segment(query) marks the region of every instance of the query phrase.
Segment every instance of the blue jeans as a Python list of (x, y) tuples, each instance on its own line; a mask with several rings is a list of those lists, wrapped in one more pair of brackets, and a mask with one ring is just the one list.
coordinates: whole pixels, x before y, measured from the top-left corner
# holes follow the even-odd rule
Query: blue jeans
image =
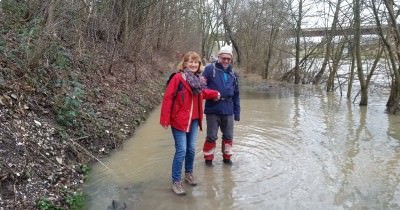
[(195, 147), (197, 138), (198, 130), (198, 120), (192, 120), (190, 130), (188, 133), (172, 128), (172, 132), (175, 143), (175, 153), (172, 165), (172, 182), (181, 181), (181, 177), (183, 161), (185, 161), (185, 174), (193, 171), (194, 160), (195, 156)]

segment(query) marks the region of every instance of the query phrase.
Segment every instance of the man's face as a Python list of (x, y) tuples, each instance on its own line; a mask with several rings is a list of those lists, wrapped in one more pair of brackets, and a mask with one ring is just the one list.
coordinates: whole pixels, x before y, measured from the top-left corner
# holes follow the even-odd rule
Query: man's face
[(229, 64), (232, 62), (232, 58), (230, 54), (220, 54), (218, 57), (218, 62), (221, 63), (224, 69), (228, 68)]

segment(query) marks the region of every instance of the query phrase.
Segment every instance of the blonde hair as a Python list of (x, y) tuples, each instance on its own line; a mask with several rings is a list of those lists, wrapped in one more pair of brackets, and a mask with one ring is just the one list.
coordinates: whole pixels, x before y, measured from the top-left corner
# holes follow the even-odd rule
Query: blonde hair
[(197, 72), (195, 73), (200, 73), (203, 68), (200, 55), (197, 53), (193, 51), (190, 51), (186, 53), (185, 54), (182, 59), (182, 60), (178, 65), (178, 69), (182, 71), (183, 70), (186, 68), (187, 68), (186, 63), (191, 60), (200, 62), (199, 63), (199, 67)]

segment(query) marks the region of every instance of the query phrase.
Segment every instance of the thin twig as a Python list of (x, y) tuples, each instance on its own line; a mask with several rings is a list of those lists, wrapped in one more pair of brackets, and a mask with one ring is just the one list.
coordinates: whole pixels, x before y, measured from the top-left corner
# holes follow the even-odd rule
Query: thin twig
[(17, 192), (15, 181), (14, 182), (13, 186), (14, 194), (14, 201), (16, 204), (17, 200), (17, 195), (18, 197)]
[(353, 105), (355, 102), (355, 101), (360, 93), (360, 89), (355, 96), (353, 100)]
[[(97, 161), (107, 169), (110, 170), (112, 170), (107, 166), (100, 160), (92, 154), (82, 146), (78, 143), (76, 142), (72, 139), (70, 139), (71, 142), (79, 147), (83, 150), (90, 156)], [(78, 140), (83, 139), (89, 137), (87, 136), (83, 137), (81, 137), (76, 140)]]

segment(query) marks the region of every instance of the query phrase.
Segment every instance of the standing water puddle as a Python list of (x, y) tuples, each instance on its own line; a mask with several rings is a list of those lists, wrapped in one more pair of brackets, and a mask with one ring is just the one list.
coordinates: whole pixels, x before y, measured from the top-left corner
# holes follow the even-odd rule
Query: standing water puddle
[(113, 200), (126, 203), (127, 209), (171, 210), (180, 209), (213, 210), (304, 209), (400, 209), (400, 117), (384, 114), (386, 98), (371, 98), (368, 107), (360, 107), (356, 104), (349, 103), (346, 99), (311, 89), (306, 89), (299, 91), (274, 91), (267, 93), (241, 93), (241, 121), (235, 124), (234, 152), (233, 159), (234, 165), (230, 167), (223, 165), (219, 139), (214, 167), (205, 167), (201, 152), (205, 131), (199, 133), (194, 172), (199, 184), (195, 187), (184, 185), (187, 192), (187, 196), (175, 196), (171, 190), (170, 174), (174, 148), (170, 129), (166, 130), (159, 125), (159, 109), (155, 110), (132, 138), (124, 143), (124, 148), (103, 161), (109, 169), (99, 164), (95, 165), (86, 184), (85, 190), (89, 197), (86, 209), (107, 209)]

